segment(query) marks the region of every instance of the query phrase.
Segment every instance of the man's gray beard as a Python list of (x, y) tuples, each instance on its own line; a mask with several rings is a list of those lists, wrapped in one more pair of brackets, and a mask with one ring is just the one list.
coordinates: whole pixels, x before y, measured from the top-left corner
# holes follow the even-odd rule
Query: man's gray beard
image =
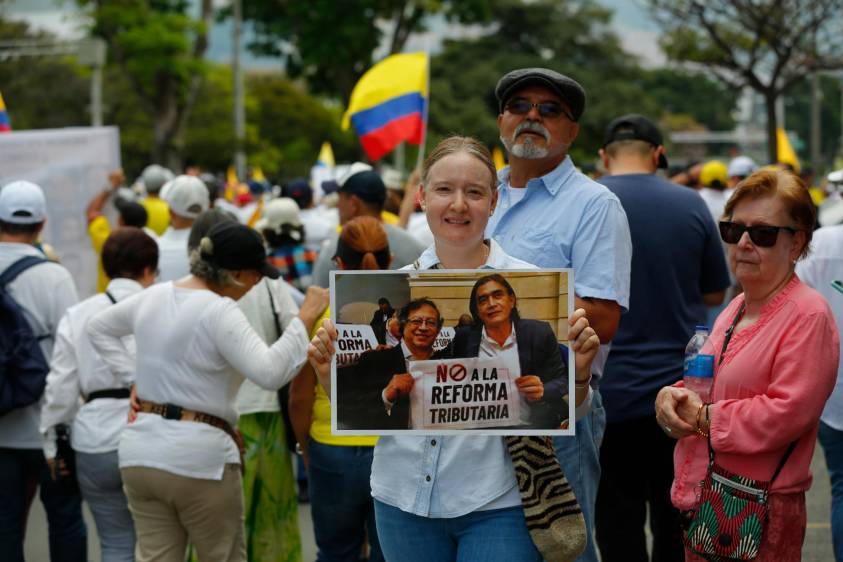
[(510, 154), (516, 157), (524, 159), (538, 159), (545, 158), (549, 152), (547, 148), (538, 146), (534, 144), (533, 140), (530, 136), (526, 136), (522, 141), (515, 143), (503, 137), (500, 138), (505, 147)]

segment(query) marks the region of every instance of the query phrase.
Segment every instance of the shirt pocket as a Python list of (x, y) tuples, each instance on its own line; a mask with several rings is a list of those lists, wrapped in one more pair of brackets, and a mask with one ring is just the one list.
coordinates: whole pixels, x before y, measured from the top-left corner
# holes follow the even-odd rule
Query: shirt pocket
[(539, 266), (549, 266), (548, 264), (559, 261), (554, 241), (554, 233), (546, 228), (526, 225), (510, 231), (496, 240), (509, 255)]

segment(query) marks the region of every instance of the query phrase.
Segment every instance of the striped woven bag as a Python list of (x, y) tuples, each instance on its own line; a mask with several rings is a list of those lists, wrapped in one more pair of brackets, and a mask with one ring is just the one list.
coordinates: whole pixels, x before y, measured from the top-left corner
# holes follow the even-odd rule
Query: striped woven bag
[(564, 474), (556, 456), (551, 438), (546, 436), (506, 436), (505, 440), (514, 466), (528, 529), (534, 543), (546, 562), (571, 562), (585, 550), (587, 539), (584, 517), (573, 491)]

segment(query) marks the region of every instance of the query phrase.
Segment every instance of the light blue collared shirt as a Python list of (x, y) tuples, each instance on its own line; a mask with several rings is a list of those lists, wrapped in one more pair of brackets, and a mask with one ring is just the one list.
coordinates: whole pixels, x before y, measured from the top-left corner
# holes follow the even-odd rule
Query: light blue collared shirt
[[(375, 447), (371, 479), (372, 496), (381, 502), (419, 516), (435, 518), (453, 518), (482, 509), (495, 509), (520, 505), (521, 501), (511, 460), (503, 438), (495, 436), (414, 436), (382, 436)], [(491, 240), (488, 260), (480, 269), (536, 269), (535, 265), (508, 256), (499, 245)], [(402, 269), (431, 269), (439, 263), (434, 246), (430, 246), (419, 258), (416, 263)]]
[(498, 204), (486, 228), (486, 235), (498, 242), (505, 252), (545, 268), (574, 268), (575, 293), (581, 297), (599, 298), (618, 302), (624, 310), (628, 309), (632, 247), (627, 217), (619, 200), (611, 191), (577, 171), (568, 155), (560, 165), (546, 175), (528, 181), (521, 201), (513, 202), (508, 167), (499, 172)]

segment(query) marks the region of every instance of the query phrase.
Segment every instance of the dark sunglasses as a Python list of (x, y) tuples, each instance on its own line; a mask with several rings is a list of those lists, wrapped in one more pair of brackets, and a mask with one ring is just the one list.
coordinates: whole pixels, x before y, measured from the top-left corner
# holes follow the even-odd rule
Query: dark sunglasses
[(537, 108), (539, 115), (543, 118), (547, 118), (554, 119), (564, 115), (571, 121), (575, 121), (572, 115), (565, 110), (563, 106), (555, 102), (547, 102), (533, 103), (523, 99), (518, 99), (507, 103), (506, 110), (515, 115), (525, 115), (530, 112), (533, 107)]
[(730, 221), (720, 221), (719, 228), (721, 239), (728, 244), (737, 244), (741, 238), (744, 232), (748, 232), (751, 240), (756, 246), (763, 247), (771, 247), (775, 245), (780, 230), (785, 230), (795, 234), (797, 230), (790, 227), (781, 226), (759, 225), (748, 226)]

